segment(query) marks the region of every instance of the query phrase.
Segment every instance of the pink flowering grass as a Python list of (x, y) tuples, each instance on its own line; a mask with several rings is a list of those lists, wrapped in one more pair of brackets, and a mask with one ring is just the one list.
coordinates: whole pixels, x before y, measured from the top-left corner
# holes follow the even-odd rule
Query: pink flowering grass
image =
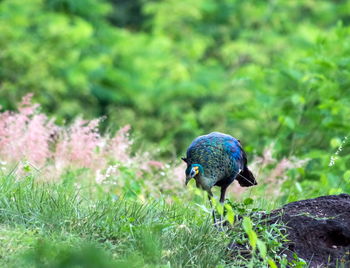
[(129, 136), (130, 126), (128, 125), (123, 127), (113, 135), (109, 133), (105, 135), (101, 135), (99, 131), (99, 125), (102, 119), (95, 119), (90, 121), (77, 118), (70, 126), (58, 126), (44, 114), (40, 110), (40, 105), (32, 103), (32, 95), (30, 94), (22, 98), (17, 111), (4, 111), (0, 113), (0, 161), (8, 164), (8, 166), (23, 166), (21, 163), (25, 162), (37, 169), (42, 171), (42, 175), (51, 179), (58, 179), (65, 171), (85, 168), (91, 171), (92, 177), (99, 176), (98, 181), (103, 181), (103, 176), (114, 176), (118, 174), (114, 167), (118, 162), (118, 166), (125, 166), (140, 165), (139, 170), (149, 170), (154, 166), (161, 166), (158, 162), (151, 160), (144, 155), (136, 157), (131, 155), (131, 149), (132, 141)]
[(100, 168), (106, 164), (102, 156), (101, 149), (103, 149), (104, 138), (98, 132), (99, 120), (97, 119), (91, 121), (87, 121), (77, 118), (70, 127), (66, 128), (67, 127), (60, 128), (58, 135), (58, 140), (55, 146), (55, 150), (53, 154), (54, 161), (56, 168), (61, 169), (70, 166), (90, 168), (95, 169)]
[[(73, 174), (77, 183), (81, 183), (83, 179), (95, 182), (103, 192), (108, 192), (118, 195), (133, 195), (144, 201), (150, 196), (156, 197), (165, 196), (170, 202), (172, 198), (188, 199), (193, 197), (193, 193), (199, 193), (190, 187), (185, 190), (184, 181), (184, 173), (186, 166), (180, 159), (170, 165), (154, 160), (150, 152), (137, 151), (132, 154), (131, 149), (133, 143), (129, 133), (131, 128), (129, 125), (122, 127), (113, 135), (109, 132), (103, 135), (99, 131), (99, 125), (102, 119), (86, 120), (77, 117), (69, 126), (59, 126), (41, 112), (39, 104), (32, 104), (32, 95), (28, 94), (19, 102), (17, 111), (6, 111), (0, 112), (0, 171), (16, 167), (16, 174), (21, 177), (26, 174), (27, 170), (35, 170), (38, 179), (53, 181), (61, 179), (67, 172)], [(248, 192), (262, 189), (270, 196), (281, 196), (281, 189), (289, 171), (304, 166), (307, 160), (302, 160), (291, 157), (278, 160), (273, 157), (274, 153), (273, 145), (264, 150), (261, 156), (255, 156), (250, 162), (250, 167), (258, 180), (259, 188), (243, 188), (234, 183), (229, 190), (231, 197), (237, 198)]]
[(39, 112), (39, 106), (31, 103), (31, 99), (32, 95), (28, 95), (24, 97), (19, 105), (18, 112), (13, 112), (7, 111), (0, 113), (0, 160), (8, 162), (14, 162), (26, 159), (35, 165), (42, 166), (52, 155), (49, 149), (51, 139), (51, 135), (55, 130), (56, 126), (43, 114)]
[[(271, 197), (275, 198), (283, 195), (282, 187), (284, 182), (289, 178), (289, 171), (304, 167), (310, 159), (300, 159), (294, 156), (286, 157), (281, 158), (283, 159), (276, 159), (274, 156), (274, 144), (270, 144), (270, 146), (266, 147), (262, 153), (262, 155), (255, 155), (249, 165), (250, 168), (257, 179), (259, 188), (263, 190), (265, 198)], [(244, 188), (234, 185), (230, 190), (231, 194), (235, 196), (241, 196), (244, 192), (251, 191), (251, 188)]]

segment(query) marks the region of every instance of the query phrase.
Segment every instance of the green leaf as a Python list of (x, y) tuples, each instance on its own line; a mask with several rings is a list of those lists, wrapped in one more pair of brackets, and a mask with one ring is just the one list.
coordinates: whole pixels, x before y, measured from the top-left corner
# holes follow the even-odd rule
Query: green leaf
[(331, 138), (330, 144), (332, 148), (338, 148), (341, 144), (341, 140), (338, 138), (333, 138), (332, 140)]
[(268, 263), (271, 268), (278, 268), (278, 267), (274, 261), (273, 259), (269, 258), (268, 259)]
[(257, 246), (259, 250), (260, 254), (262, 258), (266, 258), (267, 249), (265, 243), (259, 239), (257, 241)]
[(256, 232), (252, 230), (248, 233), (249, 242), (253, 249), (255, 249), (257, 244), (258, 239), (257, 236)]
[(244, 217), (242, 222), (243, 228), (247, 234), (251, 231), (252, 231), (252, 222), (250, 218), (248, 217)]
[(225, 203), (226, 213), (226, 218), (231, 225), (233, 225), (234, 221), (234, 217), (235, 215), (231, 206), (232, 205), (226, 204)]
[[(216, 199), (214, 197), (210, 197), (211, 202), (213, 206), (213, 207), (217, 207), (217, 203), (218, 204)], [(201, 193), (204, 191), (201, 191), (197, 188), (196, 189)]]
[(339, 188), (332, 188), (328, 191), (329, 195), (334, 195), (339, 194), (345, 191), (342, 190), (344, 189), (337, 187)]
[(295, 127), (295, 123), (293, 119), (291, 117), (287, 116), (285, 118), (284, 124), (285, 122), (285, 125), (289, 127), (290, 129), (294, 129)]
[(254, 200), (251, 198), (247, 198), (243, 201), (244, 205), (249, 205), (253, 204)]
[(24, 171), (26, 172), (30, 172), (31, 170), (31, 169), (30, 165), (25, 165), (23, 168)]
[(254, 230), (253, 232), (252, 226), (252, 222), (250, 218), (248, 217), (244, 217), (243, 222), (242, 221), (243, 228), (247, 234), (249, 239), (249, 242), (253, 249), (255, 249), (257, 242), (257, 235)]
[(295, 182), (296, 189), (297, 189), (299, 193), (300, 191), (300, 194), (303, 190), (301, 184), (299, 182)]
[(220, 203), (219, 202), (216, 206), (217, 212), (220, 213), (218, 214), (222, 216), (224, 213), (224, 208), (222, 204)]
[(350, 170), (348, 170), (344, 173), (343, 177), (346, 181), (350, 181)]

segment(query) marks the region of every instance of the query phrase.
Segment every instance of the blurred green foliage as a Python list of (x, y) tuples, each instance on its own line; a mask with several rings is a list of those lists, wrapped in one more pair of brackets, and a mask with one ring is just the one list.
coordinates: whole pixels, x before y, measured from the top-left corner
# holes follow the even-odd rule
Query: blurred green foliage
[[(44, 110), (55, 115), (58, 120), (70, 119), (80, 114), (89, 117), (108, 115), (107, 124), (112, 127), (131, 124), (136, 132), (147, 141), (159, 144), (160, 151), (165, 154), (182, 153), (195, 136), (215, 130), (229, 133), (241, 139), (248, 152), (260, 151), (274, 141), (279, 156), (290, 155), (312, 159), (306, 168), (294, 171), (300, 175), (308, 174), (309, 181), (300, 183), (290, 180), (286, 185), (287, 191), (295, 191), (294, 198), (298, 197), (306, 183), (313, 193), (335, 193), (344, 189), (343, 182), (349, 179), (349, 146), (345, 146), (334, 165), (329, 167), (330, 158), (350, 131), (350, 99), (348, 95), (350, 83), (350, 17), (349, 13), (350, 1), (301, 0), (293, 1), (186, 0), (182, 1), (168, 0), (160, 1), (140, 0), (136, 1), (60, 0), (2, 0), (0, 4), (0, 103), (5, 108), (11, 108), (25, 93), (34, 92), (36, 101), (42, 104)], [(319, 181), (328, 186), (322, 190)]]

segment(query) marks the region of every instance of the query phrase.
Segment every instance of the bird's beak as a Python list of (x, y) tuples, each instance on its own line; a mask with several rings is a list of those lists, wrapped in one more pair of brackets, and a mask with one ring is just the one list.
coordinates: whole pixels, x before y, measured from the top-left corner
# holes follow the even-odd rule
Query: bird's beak
[(185, 182), (185, 186), (187, 186), (188, 182), (192, 179), (191, 177), (187, 177)]

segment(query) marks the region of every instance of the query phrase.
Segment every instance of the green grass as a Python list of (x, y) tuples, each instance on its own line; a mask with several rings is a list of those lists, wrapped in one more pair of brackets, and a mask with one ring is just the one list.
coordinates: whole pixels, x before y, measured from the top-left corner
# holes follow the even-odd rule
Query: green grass
[[(198, 211), (176, 205), (167, 205), (161, 201), (152, 201), (146, 204), (133, 201), (117, 200), (106, 194), (103, 198), (97, 199), (92, 195), (82, 191), (75, 191), (73, 183), (47, 184), (36, 184), (31, 177), (21, 181), (16, 181), (12, 176), (2, 177), (0, 184), (0, 205), (1, 209), (0, 222), (4, 233), (17, 233), (22, 235), (13, 235), (17, 239), (11, 240), (8, 235), (4, 236), (1, 251), (4, 252), (0, 264), (10, 266), (19, 259), (35, 266), (50, 267), (68, 267), (64, 265), (55, 264), (56, 257), (69, 252), (76, 252), (77, 256), (85, 250), (89, 251), (93, 247), (98, 247), (102, 255), (106, 254), (111, 263), (118, 261), (128, 262), (129, 260), (137, 266), (187, 266), (212, 267), (219, 263), (224, 256), (225, 247), (228, 242), (223, 235), (210, 225), (210, 217)], [(33, 258), (28, 258), (28, 254), (32, 254)]]
[[(252, 250), (253, 258), (238, 255), (232, 256), (227, 249), (228, 244), (233, 241), (239, 242), (249, 250), (251, 242), (243, 228), (241, 222), (237, 221), (225, 232), (221, 232), (212, 225), (211, 214), (201, 208), (206, 204), (191, 203), (186, 206), (179, 202), (175, 204), (167, 204), (161, 200), (149, 200), (143, 203), (134, 200), (116, 199), (112, 194), (98, 194), (90, 186), (77, 190), (73, 181), (63, 181), (59, 183), (35, 183), (33, 178), (29, 176), (19, 181), (14, 176), (2, 176), (0, 180), (0, 266), (5, 267), (169, 267), (219, 267), (234, 266), (267, 267), (267, 261), (261, 259), (261, 248)], [(286, 261), (276, 255), (281, 249), (283, 237), (278, 226), (269, 227), (262, 221), (253, 218), (253, 226), (258, 238), (267, 248), (267, 257), (279, 262)], [(255, 210), (241, 203), (233, 205), (234, 214), (248, 214)]]

